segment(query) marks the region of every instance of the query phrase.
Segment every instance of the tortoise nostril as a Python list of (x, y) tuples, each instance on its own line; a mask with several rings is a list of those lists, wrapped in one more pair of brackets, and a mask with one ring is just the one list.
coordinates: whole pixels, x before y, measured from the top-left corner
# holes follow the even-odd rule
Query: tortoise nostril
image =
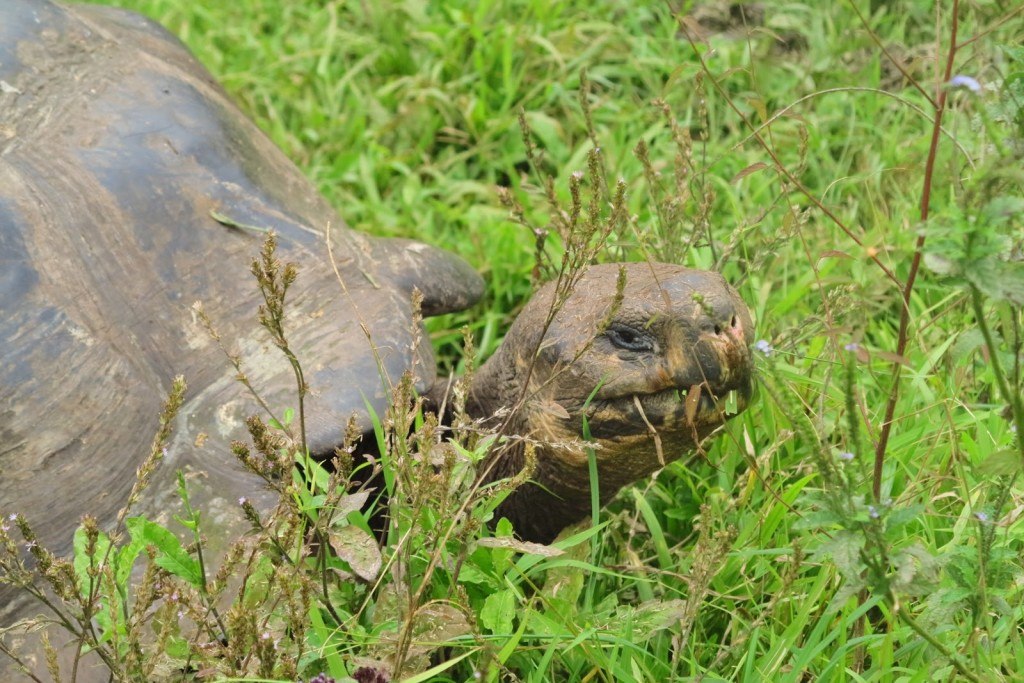
[(733, 315), (730, 321), (730, 327), (735, 328), (738, 326), (738, 320), (736, 315)]
[(714, 333), (715, 335), (719, 335), (722, 333), (722, 329), (717, 323), (714, 327)]

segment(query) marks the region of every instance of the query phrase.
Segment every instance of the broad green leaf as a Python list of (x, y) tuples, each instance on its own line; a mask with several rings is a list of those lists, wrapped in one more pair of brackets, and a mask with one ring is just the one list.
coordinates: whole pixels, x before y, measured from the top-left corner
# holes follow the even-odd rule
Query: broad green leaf
[(954, 359), (961, 360), (978, 349), (985, 343), (983, 334), (979, 328), (970, 328), (960, 333), (950, 351), (950, 353)]
[(335, 515), (335, 521), (332, 523), (336, 525), (344, 521), (350, 513), (361, 511), (365, 506), (369, 498), (370, 492), (365, 490), (357, 493), (342, 496), (337, 502), (334, 509)]
[(1007, 301), (1016, 306), (1024, 306), (1024, 262), (1006, 262), (992, 257), (973, 261), (965, 270), (966, 277), (972, 283), (986, 296), (997, 301)]
[(938, 574), (939, 561), (920, 544), (914, 544), (896, 553), (891, 559), (895, 572), (891, 585), (894, 590), (913, 595), (925, 595), (933, 588)]
[(896, 529), (904, 525), (921, 516), (924, 511), (924, 507), (918, 504), (894, 508), (885, 516), (886, 528), (891, 530)]
[(804, 513), (802, 517), (796, 520), (793, 524), (794, 530), (800, 530), (826, 528), (842, 524), (844, 520), (840, 515), (828, 509), (812, 510)]
[(995, 197), (984, 206), (983, 217), (990, 225), (1000, 225), (1006, 222), (1006, 220), (1021, 215), (1024, 211), (1024, 198), (1005, 195)]
[(258, 557), (255, 568), (251, 572), (248, 579), (245, 583), (245, 591), (242, 603), (247, 607), (256, 609), (262, 601), (267, 599), (270, 583), (270, 578), (274, 572), (274, 564), (269, 555), (262, 554)]
[(126, 520), (126, 526), (133, 539), (155, 547), (158, 551), (155, 561), (157, 565), (194, 586), (203, 587), (203, 578), (198, 561), (187, 553), (179, 540), (173, 533), (161, 526), (143, 517), (135, 517)]
[(1024, 460), (1019, 452), (1011, 449), (1004, 449), (991, 454), (985, 460), (978, 464), (976, 468), (979, 473), (992, 476), (1011, 475), (1021, 472), (1024, 467)]
[[(408, 662), (403, 671), (422, 671), (429, 666), (428, 655), (447, 643), (463, 638), (474, 631), (462, 610), (445, 601), (435, 600), (427, 603), (416, 609), (412, 615), (410, 640), (406, 642)], [(395, 593), (395, 584), (391, 584), (384, 590), (392, 595), (384, 599), (391, 605), (384, 605), (384, 614), (374, 613), (374, 620), (381, 628), (375, 631), (376, 641), (367, 651), (368, 656), (373, 658), (389, 656), (399, 644), (400, 629), (387, 623), (393, 621), (403, 623), (411, 617), (405, 610), (407, 606), (407, 595)], [(393, 599), (402, 604), (393, 604)], [(409, 680), (402, 675), (401, 680)]]
[(511, 523), (508, 519), (500, 518), (495, 527), (495, 537), (490, 539), (480, 539), (479, 545), (490, 549), (490, 557), (493, 573), (498, 576), (503, 575), (511, 565), (515, 553), (508, 542), (512, 540), (513, 530)]
[(487, 597), (480, 612), (480, 618), (484, 627), (494, 634), (508, 634), (512, 633), (515, 614), (516, 600), (516, 595), (510, 588), (492, 594)]
[(382, 565), (382, 557), (376, 541), (373, 537), (365, 531), (353, 525), (331, 529), (328, 533), (329, 542), (337, 557), (346, 562), (354, 573), (364, 581), (371, 582), (377, 577)]
[(470, 584), (476, 584), (493, 588), (497, 587), (496, 581), (490, 576), (475, 565), (468, 562), (461, 567), (458, 577), (459, 583)]
[(959, 262), (950, 258), (946, 255), (933, 252), (926, 252), (923, 259), (925, 266), (930, 270), (940, 276), (955, 276), (960, 275), (961, 266)]
[(118, 550), (116, 560), (115, 575), (118, 585), (125, 585), (129, 579), (136, 560), (141, 552), (145, 549), (146, 545), (142, 540), (133, 538), (131, 542)]
[(851, 580), (858, 578), (863, 568), (863, 563), (860, 557), (860, 552), (864, 544), (864, 537), (860, 534), (844, 530), (840, 530), (834, 533), (832, 538), (823, 543), (815, 552), (814, 556), (830, 556), (840, 573), (846, 578)]
[(1024, 47), (1011, 45), (999, 45), (1000, 49), (1013, 61), (1017, 63), (1024, 64)]

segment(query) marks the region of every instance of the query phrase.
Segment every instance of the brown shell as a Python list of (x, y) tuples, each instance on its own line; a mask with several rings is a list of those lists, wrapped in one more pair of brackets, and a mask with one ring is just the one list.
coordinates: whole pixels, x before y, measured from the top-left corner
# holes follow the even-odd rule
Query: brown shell
[[(0, 235), (0, 513), (24, 513), (47, 545), (66, 550), (80, 515), (88, 511), (108, 521), (123, 502), (152, 439), (160, 407), (175, 375), (184, 374), (190, 387), (155, 491), (172, 493), (176, 469), (205, 473), (196, 484), (213, 512), (259, 490), (234, 464), (226, 443), (245, 436), (242, 419), (260, 411), (190, 308), (201, 299), (228, 347), (241, 352), (249, 378), (274, 411), (297, 405), (292, 371), (255, 320), (260, 297), (248, 268), (264, 237), (259, 231), (227, 226), (212, 216), (278, 233), (280, 259), (299, 263), (299, 278), (291, 293), (288, 332), (312, 390), (308, 403), (310, 441), (314, 450), (328, 450), (341, 440), (347, 418), (354, 412), (367, 427), (366, 402), (382, 415), (388, 384), (414, 365), (421, 391), (434, 381), (434, 364), (428, 341), (413, 349), (412, 288), (422, 290), (426, 315), (467, 307), (481, 295), (482, 282), (466, 263), (448, 253), (410, 241), (377, 239), (351, 231), (296, 168), (238, 109), (178, 40), (150, 21), (129, 12), (93, 6), (66, 7), (44, 0), (4, 0), (0, 31)], [(171, 509), (171, 496), (146, 502), (148, 515)], [(11, 597), (0, 590), (0, 622)], [(339, 276), (326, 256), (329, 237)]]

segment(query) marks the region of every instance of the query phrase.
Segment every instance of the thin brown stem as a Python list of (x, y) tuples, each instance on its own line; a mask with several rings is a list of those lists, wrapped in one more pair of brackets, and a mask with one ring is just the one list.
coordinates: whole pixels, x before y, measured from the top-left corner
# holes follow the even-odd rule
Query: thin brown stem
[[(929, 209), (941, 131), (941, 124), (946, 104), (947, 90), (942, 86), (951, 79), (957, 46), (959, 0), (953, 0), (949, 45), (944, 74), (937, 88), (938, 92), (935, 101), (935, 112), (928, 155), (926, 161), (920, 207), (920, 224), (925, 224), (929, 217)], [(872, 491), (876, 501), (880, 499), (885, 456), (899, 394), (902, 365), (898, 361), (893, 363), (892, 379), (884, 417), (875, 451)], [(902, 289), (902, 303), (896, 352), (897, 358), (902, 358), (907, 348), (910, 317), (910, 302), (922, 258), (927, 235), (922, 232), (917, 238), (909, 272)]]

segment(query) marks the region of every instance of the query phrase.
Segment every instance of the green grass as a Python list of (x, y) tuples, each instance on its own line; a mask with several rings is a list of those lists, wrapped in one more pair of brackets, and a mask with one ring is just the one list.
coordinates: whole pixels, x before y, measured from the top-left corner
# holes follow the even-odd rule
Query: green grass
[[(949, 2), (856, 3), (867, 23), (848, 4), (768, 3), (765, 27), (693, 47), (665, 5), (624, 2), (349, 2), (124, 0), (179, 35), (244, 108), (312, 179), (354, 229), (441, 244), (472, 262), (488, 280), (486, 299), (472, 310), (430, 322), (445, 365), (458, 366), (461, 325), (469, 324), (483, 356), (491, 352), (531, 289), (535, 239), (498, 201), (497, 185), (509, 186), (535, 226), (550, 222), (540, 174), (530, 169), (518, 119), (522, 109), (543, 156), (538, 165), (564, 200), (572, 172), (585, 169), (592, 144), (578, 99), (581, 68), (588, 73), (593, 124), (609, 179), (626, 179), (634, 220), (607, 246), (605, 260), (678, 257), (691, 266), (720, 268), (741, 291), (774, 354), (761, 360), (768, 388), (704, 455), (668, 467), (653, 481), (639, 483), (603, 512), (594, 555), (586, 538), (567, 556), (541, 558), (487, 545), (473, 549), (457, 582), (444, 561), (427, 593), (439, 622), (467, 612), (471, 627), (405, 673), (411, 677), (436, 665), (436, 680), (615, 681), (631, 680), (862, 681), (1017, 680), (1024, 674), (1022, 488), (978, 465), (1014, 443), (988, 354), (978, 347), (977, 321), (964, 283), (922, 269), (909, 300), (909, 334), (878, 502), (872, 497), (872, 462), (889, 395), (902, 304), (899, 290), (878, 264), (906, 283), (922, 228), (932, 244), (958, 243), (987, 197), (1020, 197), (1021, 127), (993, 122), (997, 140), (981, 125), (1013, 90), (951, 91), (932, 179), (931, 221), (919, 221), (934, 108), (951, 22)], [(1021, 43), (1020, 14), (1003, 23), (1009, 4), (963, 4), (955, 70), (996, 86), (1024, 68), (999, 48)], [(352, 674), (354, 658), (384, 656), (390, 642), (384, 628), (364, 615), (357, 636), (330, 630), (316, 610), (309, 640), (321, 649), (300, 674)], [(1002, 363), (1020, 362), (1020, 309), (995, 298), (989, 281), (984, 314), (1001, 332)], [(673, 179), (677, 152), (668, 121), (653, 100), (662, 100), (692, 142), (679, 189)], [(988, 228), (1021, 246), (1020, 206), (1007, 221)], [(924, 93), (903, 81), (878, 45), (901, 57)], [(382, 586), (374, 599), (380, 615), (391, 609), (401, 585)], [(660, 191), (632, 150), (645, 140)], [(673, 197), (685, 200), (663, 221), (655, 208)], [(552, 236), (545, 249), (557, 261), (560, 247)], [(891, 563), (874, 574), (869, 565), (880, 557)]]

